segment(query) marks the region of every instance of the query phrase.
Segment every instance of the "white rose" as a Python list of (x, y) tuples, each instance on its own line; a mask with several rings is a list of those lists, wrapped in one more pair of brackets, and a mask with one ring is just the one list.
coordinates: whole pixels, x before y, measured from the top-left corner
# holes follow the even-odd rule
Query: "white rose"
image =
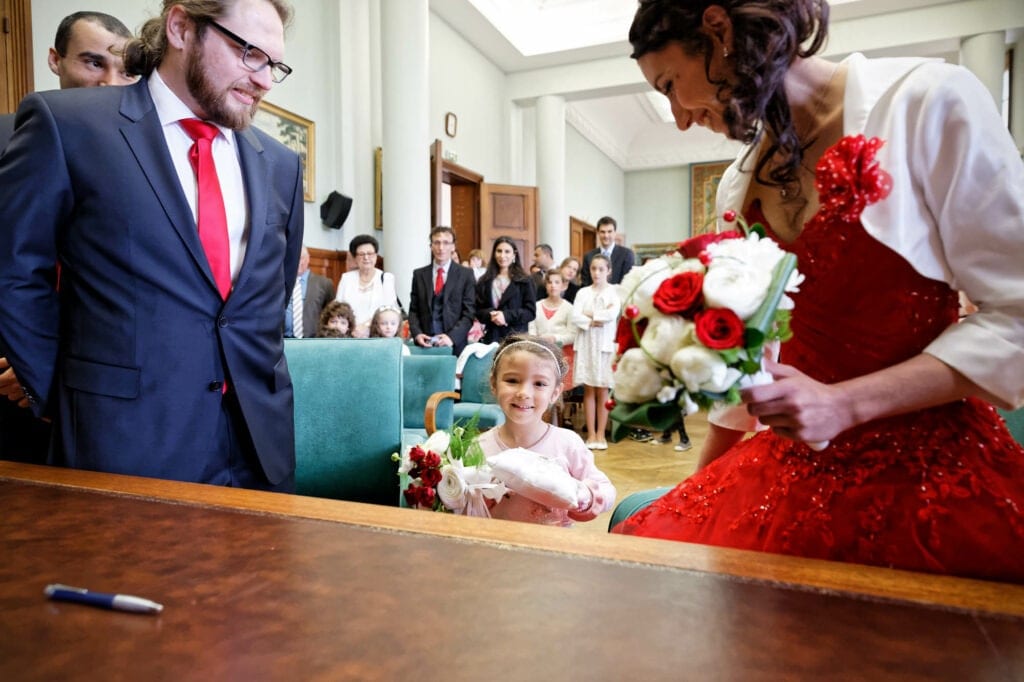
[(421, 447), (428, 451), (434, 452), (440, 455), (447, 453), (450, 443), (450, 435), (445, 431), (439, 430), (431, 434), (425, 443)]
[(672, 357), (677, 350), (689, 342), (694, 328), (693, 323), (681, 317), (675, 316), (668, 316), (658, 313), (650, 315), (648, 325), (641, 338), (640, 345), (644, 349), (659, 362), (666, 366), (670, 364)]
[(667, 258), (655, 258), (641, 266), (632, 268), (623, 278), (619, 286), (620, 297), (626, 305), (636, 305), (642, 317), (647, 317), (657, 312), (652, 303), (653, 295), (662, 282), (672, 275), (672, 266)]
[(728, 367), (718, 353), (699, 345), (691, 345), (683, 348), (676, 352), (671, 361), (671, 368), (675, 376), (684, 383), (688, 392), (694, 393), (703, 390), (716, 393), (726, 392), (742, 375), (737, 369)]
[(648, 360), (641, 349), (633, 348), (626, 351), (619, 360), (613, 377), (614, 381), (614, 393), (616, 400), (628, 403), (643, 403), (655, 399), (664, 382), (657, 369)]
[(442, 478), (437, 487), (437, 493), (443, 505), (448, 509), (456, 513), (460, 513), (465, 508), (467, 500), (467, 486), (461, 475), (460, 467), (447, 465), (441, 468)]
[(706, 307), (731, 309), (741, 320), (747, 320), (753, 315), (764, 300), (771, 284), (771, 273), (739, 262), (728, 261), (721, 264), (713, 263), (704, 277), (703, 290)]

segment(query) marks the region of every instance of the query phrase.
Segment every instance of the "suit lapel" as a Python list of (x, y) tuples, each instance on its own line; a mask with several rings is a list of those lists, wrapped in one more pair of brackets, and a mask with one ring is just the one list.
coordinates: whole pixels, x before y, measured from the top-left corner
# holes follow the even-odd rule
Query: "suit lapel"
[(138, 83), (124, 88), (120, 112), (129, 122), (122, 125), (120, 131), (172, 226), (179, 236), (197, 267), (204, 273), (211, 287), (217, 288), (199, 239), (196, 225), (170, 156), (159, 118), (150, 96), (146, 79), (141, 79)]
[(267, 194), (272, 188), (267, 160), (263, 152), (263, 147), (251, 128), (235, 134), (240, 160), (242, 174), (248, 203), (249, 235), (245, 256), (235, 286), (241, 288), (250, 276), (253, 268), (248, 265), (257, 261), (256, 256), (265, 236), (267, 228)]

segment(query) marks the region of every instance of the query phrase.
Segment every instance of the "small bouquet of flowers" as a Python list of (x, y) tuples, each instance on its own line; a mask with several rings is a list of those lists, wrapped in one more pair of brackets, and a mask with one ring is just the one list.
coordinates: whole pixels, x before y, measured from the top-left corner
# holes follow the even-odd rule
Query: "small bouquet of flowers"
[(404, 455), (392, 454), (392, 460), (399, 463), (398, 472), (409, 481), (403, 494), (409, 507), (471, 516), (490, 517), (485, 499), (500, 500), (506, 493), (506, 487), (494, 477), (476, 440), (477, 430), (473, 423), (465, 427), (455, 426), (450, 434), (442, 430), (434, 432), (425, 443), (412, 446)]
[(739, 230), (703, 235), (681, 242), (677, 250), (632, 269), (620, 283), (624, 307), (617, 334), (618, 358), (614, 374), (614, 397), (610, 405), (614, 422), (647, 424), (659, 430), (671, 427), (683, 416), (716, 403), (738, 404), (741, 387), (771, 382), (772, 378), (762, 367), (766, 343), (790, 338), (789, 320), (793, 302), (787, 294), (796, 292), (803, 279), (796, 269), (796, 257), (782, 250), (775, 242), (764, 237), (764, 228), (758, 223), (750, 226), (732, 210), (722, 216), (727, 223), (737, 222)]

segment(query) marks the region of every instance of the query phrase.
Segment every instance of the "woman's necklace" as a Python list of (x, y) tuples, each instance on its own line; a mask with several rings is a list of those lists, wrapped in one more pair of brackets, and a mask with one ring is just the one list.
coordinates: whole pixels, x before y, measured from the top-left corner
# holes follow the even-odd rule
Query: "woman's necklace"
[(364, 292), (369, 291), (373, 286), (375, 273), (371, 272), (368, 280), (364, 280), (362, 273), (360, 271), (359, 278), (359, 285), (358, 287), (359, 291)]
[[(545, 429), (540, 437), (530, 444), (526, 446), (518, 446), (514, 445), (511, 447), (521, 447), (528, 450), (532, 448), (542, 441), (547, 436), (551, 429), (551, 424), (547, 424)], [(501, 429), (499, 429), (497, 433), (499, 442), (508, 449), (505, 440), (501, 436)], [(509, 441), (515, 441), (515, 438), (508, 438)]]

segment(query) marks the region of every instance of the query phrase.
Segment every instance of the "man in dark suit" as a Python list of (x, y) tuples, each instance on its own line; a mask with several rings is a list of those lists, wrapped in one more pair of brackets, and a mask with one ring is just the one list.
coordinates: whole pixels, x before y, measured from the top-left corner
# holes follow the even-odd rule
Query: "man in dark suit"
[[(291, 70), (283, 64), (284, 28), (291, 10), (279, 0), (233, 0), (212, 11), (210, 2), (165, 0), (162, 14), (142, 27), (143, 40), (128, 44), (125, 66), (146, 77), (125, 88), (89, 88), (29, 94), (19, 108), (19, 126), (0, 161), (0, 350), (9, 359), (18, 383), (0, 385), (2, 395), (28, 400), (36, 416), (53, 416), (57, 441), (51, 463), (85, 469), (272, 490), (294, 489), (294, 436), (292, 387), (283, 352), (281, 312), (295, 279), (302, 243), (302, 180), (298, 155), (249, 126), (258, 101)], [(54, 288), (57, 262), (61, 267), (59, 294)]]
[(543, 243), (536, 246), (533, 253), (533, 266), (537, 269), (531, 273), (530, 278), (534, 285), (536, 290), (536, 300), (539, 301), (547, 297), (546, 282), (546, 273), (555, 266), (552, 247), (549, 244)]
[[(77, 12), (64, 18), (58, 26), (53, 47), (49, 48), (48, 63), (51, 71), (58, 77), (61, 89), (110, 85), (125, 85), (135, 82), (136, 77), (125, 73), (122, 56), (123, 47), (132, 36), (127, 27), (115, 17), (99, 12)], [(49, 448), (51, 428), (47, 422), (36, 418), (26, 406), (0, 398), (0, 458), (40, 464), (45, 463)], [(5, 149), (14, 129), (15, 114), (0, 115), (0, 154)], [(0, 357), (0, 374), (10, 371), (6, 358)], [(13, 371), (6, 378), (13, 382)]]
[(633, 267), (635, 260), (633, 250), (615, 244), (615, 235), (617, 227), (616, 221), (608, 216), (603, 216), (597, 223), (598, 240), (599, 246), (585, 254), (583, 259), (581, 276), (582, 286), (589, 286), (593, 284), (590, 272), (590, 264), (593, 257), (598, 254), (602, 254), (609, 258), (611, 263), (611, 272), (609, 276), (609, 282), (613, 284), (619, 284), (626, 273)]
[[(62, 20), (56, 32), (54, 44), (48, 51), (48, 67), (58, 78), (61, 89), (110, 85), (126, 85), (135, 82), (136, 77), (126, 73), (121, 55), (124, 45), (132, 36), (128, 28), (117, 18), (101, 12), (83, 11), (70, 14)], [(14, 128), (14, 114), (0, 115), (0, 153), (5, 148)]]
[(430, 238), (432, 264), (415, 270), (413, 274), (408, 321), (411, 336), (416, 344), (423, 347), (437, 346), (452, 347), (454, 355), (458, 356), (466, 345), (468, 333), (473, 324), (475, 308), (475, 277), (473, 271), (456, 263), (452, 258), (455, 248), (455, 235), (451, 227), (439, 226), (431, 229)]
[[(308, 338), (315, 337), (318, 331), (320, 314), (325, 306), (335, 298), (335, 287), (329, 278), (311, 272), (309, 268), (310, 255), (307, 248), (303, 246), (301, 254), (296, 282), (289, 296), (289, 303), (285, 309), (285, 336), (295, 338)], [(294, 320), (296, 310), (302, 310), (301, 318), (302, 324), (298, 331), (295, 327)]]

